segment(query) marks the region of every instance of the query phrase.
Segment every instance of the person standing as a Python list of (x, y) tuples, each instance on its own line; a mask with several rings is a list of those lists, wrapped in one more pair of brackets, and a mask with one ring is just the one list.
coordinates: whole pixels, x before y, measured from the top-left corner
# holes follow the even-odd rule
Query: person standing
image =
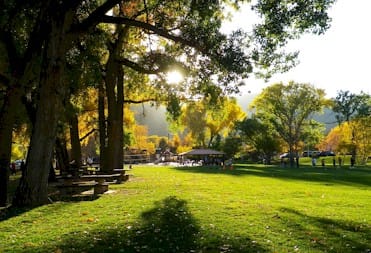
[(16, 166), (15, 162), (12, 162), (11, 165), (11, 169), (12, 175), (15, 175), (16, 173)]
[(299, 168), (299, 156), (298, 154), (295, 158), (296, 164), (296, 168)]
[(353, 168), (355, 164), (355, 159), (354, 155), (352, 155), (350, 160), (351, 164), (351, 168)]
[(312, 166), (315, 167), (316, 165), (316, 160), (315, 156), (312, 156)]
[(22, 175), (23, 176), (25, 172), (26, 168), (26, 166), (24, 160), (22, 160), (21, 163), (20, 168)]

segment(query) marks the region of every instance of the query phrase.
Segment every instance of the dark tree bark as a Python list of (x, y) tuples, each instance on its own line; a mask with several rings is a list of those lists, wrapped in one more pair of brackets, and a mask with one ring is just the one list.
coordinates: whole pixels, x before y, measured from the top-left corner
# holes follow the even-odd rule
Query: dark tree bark
[(79, 136), (78, 119), (77, 115), (74, 112), (70, 117), (70, 128), (71, 148), (71, 159), (76, 162), (74, 162), (75, 167), (77, 170), (80, 169), (81, 165), (81, 145)]
[(17, 109), (20, 105), (21, 91), (17, 85), (16, 87), (12, 86), (14, 87), (9, 89), (4, 99), (0, 114), (0, 178), (0, 206), (6, 206), (8, 202), (8, 193), (9, 171), (9, 167), (11, 155), (12, 137), (12, 132), (15, 119), (15, 114), (17, 113)]
[(107, 171), (108, 166), (106, 160), (107, 162), (106, 150), (107, 144), (106, 140), (107, 136), (107, 129), (105, 113), (104, 114), (105, 108), (105, 90), (103, 82), (99, 84), (98, 89), (99, 96), (98, 99), (98, 108), (99, 128), (99, 134), (100, 146), (99, 144), (100, 150), (100, 166), (103, 171)]
[(63, 138), (57, 137), (56, 140), (55, 153), (57, 162), (57, 166), (60, 171), (61, 174), (66, 174), (70, 171), (69, 160), (70, 160), (68, 154), (65, 141)]
[(123, 107), (124, 103), (123, 94), (123, 87), (124, 83), (123, 76), (123, 68), (119, 60), (122, 49), (123, 42), (127, 34), (127, 29), (121, 27), (118, 30), (118, 38), (110, 51), (110, 56), (107, 63), (106, 69), (107, 69), (105, 82), (108, 108), (107, 129), (107, 136), (108, 138), (106, 154), (107, 160), (106, 162), (107, 166), (104, 170), (104, 172), (108, 172), (114, 169), (123, 169)]
[(123, 89), (122, 76), (122, 68), (121, 64), (118, 64), (114, 59), (110, 59), (107, 65), (107, 73), (106, 84), (108, 107), (107, 130), (107, 134), (108, 140), (106, 157), (107, 155), (107, 166), (104, 170), (104, 172), (108, 172), (114, 169), (123, 167), (123, 160), (122, 156), (123, 144), (123, 98), (122, 93)]
[(70, 42), (66, 36), (66, 32), (72, 23), (73, 11), (62, 8), (55, 2), (50, 3), (48, 14), (44, 20), (47, 25), (47, 33), (44, 52), (42, 59), (42, 67), (36, 112), (35, 124), (32, 133), (27, 161), (27, 167), (18, 187), (16, 193), (13, 203), (16, 206), (36, 206), (48, 203), (48, 179), (57, 130), (58, 120), (63, 109), (67, 91), (65, 83), (62, 80), (64, 70), (67, 47)]

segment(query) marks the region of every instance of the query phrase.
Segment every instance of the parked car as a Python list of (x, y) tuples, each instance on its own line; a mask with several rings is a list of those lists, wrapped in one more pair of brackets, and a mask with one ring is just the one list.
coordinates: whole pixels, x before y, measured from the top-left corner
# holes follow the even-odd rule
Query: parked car
[(284, 153), (280, 155), (279, 158), (282, 158), (280, 159), (284, 158), (288, 158), (289, 157), (289, 153)]
[(318, 156), (335, 156), (335, 153), (331, 151), (321, 151)]
[[(281, 159), (284, 158), (290, 158), (290, 153), (286, 152), (287, 153), (284, 153), (279, 156)], [(296, 157), (296, 154), (294, 153), (291, 154), (292, 157)]]
[(318, 156), (320, 153), (320, 151), (304, 151), (302, 154), (303, 157), (307, 157)]

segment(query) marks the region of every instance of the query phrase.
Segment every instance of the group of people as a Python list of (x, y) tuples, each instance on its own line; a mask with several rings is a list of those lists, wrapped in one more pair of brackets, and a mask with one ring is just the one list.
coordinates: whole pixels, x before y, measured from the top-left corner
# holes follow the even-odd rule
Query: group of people
[[(338, 160), (338, 164), (337, 165), (336, 162), (336, 157), (333, 157), (332, 161), (333, 167), (336, 167), (338, 165), (338, 167), (341, 167), (343, 165), (343, 161), (341, 157), (339, 156), (337, 160)], [(355, 164), (355, 160), (354, 156), (351, 156), (350, 161), (350, 167), (353, 168)], [(312, 158), (312, 166), (316, 166), (317, 162), (317, 159), (314, 155)], [(321, 164), (323, 167), (326, 166), (325, 161), (326, 160), (322, 158), (321, 160)]]
[[(16, 162), (12, 162), (10, 165), (10, 170), (12, 175), (15, 175), (17, 171), (16, 164)], [(25, 164), (24, 160), (22, 160), (19, 167), (20, 167), (20, 169), (22, 172), (23, 173), (25, 169)]]

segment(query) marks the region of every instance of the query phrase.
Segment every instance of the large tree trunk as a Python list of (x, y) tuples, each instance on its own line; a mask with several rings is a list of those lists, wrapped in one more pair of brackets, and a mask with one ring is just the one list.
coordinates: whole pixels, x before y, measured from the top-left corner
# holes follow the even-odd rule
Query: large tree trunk
[(108, 141), (107, 146), (107, 167), (105, 172), (113, 171), (111, 170), (115, 169), (121, 169), (123, 166), (123, 101), (123, 97), (122, 93), (123, 89), (122, 76), (121, 65), (112, 58), (108, 64), (106, 84), (107, 90), (108, 109), (107, 130)]
[(7, 95), (4, 99), (4, 102), (0, 112), (0, 175), (0, 206), (6, 206), (8, 202), (8, 193), (9, 171), (9, 167), (11, 155), (12, 135), (13, 126), (15, 118), (16, 108), (20, 105), (20, 101), (21, 93), (19, 88), (13, 86), (13, 88), (8, 90)]
[(98, 100), (98, 108), (99, 128), (99, 134), (100, 146), (99, 144), (100, 150), (100, 167), (102, 171), (106, 171), (108, 170), (106, 150), (107, 148), (107, 144), (106, 140), (107, 136), (107, 127), (105, 113), (105, 91), (103, 82), (99, 84), (98, 91), (99, 95)]
[(48, 202), (48, 179), (50, 167), (55, 141), (58, 121), (61, 111), (64, 106), (63, 101), (66, 97), (66, 90), (65, 83), (62, 79), (63, 75), (63, 69), (65, 65), (65, 59), (67, 43), (71, 43), (66, 38), (65, 33), (72, 21), (71, 15), (67, 16), (67, 10), (60, 9), (57, 3), (52, 2), (49, 11), (49, 16), (44, 20), (49, 26), (48, 35), (45, 44), (40, 82), (39, 93), (37, 104), (35, 124), (33, 130), (31, 138), (25, 173), (21, 179), (13, 203), (16, 206), (36, 206), (44, 204)]
[(41, 87), (41, 97), (38, 104), (35, 126), (34, 127), (30, 143), (30, 147), (27, 159), (27, 165), (25, 173), (21, 179), (20, 184), (17, 190), (14, 205), (19, 206), (30, 205), (35, 206), (47, 203), (48, 199), (48, 193), (47, 191), (49, 171), (52, 158), (53, 151), (56, 134), (57, 124), (58, 117), (60, 113), (59, 111), (62, 106), (61, 102), (53, 87), (48, 87), (52, 83), (58, 83), (58, 77), (53, 75), (51, 76), (47, 76)]
[(124, 103), (123, 94), (123, 87), (124, 83), (123, 76), (124, 75), (121, 63), (117, 61), (122, 51), (123, 43), (128, 30), (125, 28), (119, 27), (117, 32), (118, 38), (114, 46), (110, 51), (110, 56), (107, 63), (107, 70), (105, 82), (106, 84), (107, 101), (108, 107), (107, 130), (108, 143), (107, 144), (107, 166), (106, 171), (111, 171), (114, 169), (123, 169), (123, 101)]

